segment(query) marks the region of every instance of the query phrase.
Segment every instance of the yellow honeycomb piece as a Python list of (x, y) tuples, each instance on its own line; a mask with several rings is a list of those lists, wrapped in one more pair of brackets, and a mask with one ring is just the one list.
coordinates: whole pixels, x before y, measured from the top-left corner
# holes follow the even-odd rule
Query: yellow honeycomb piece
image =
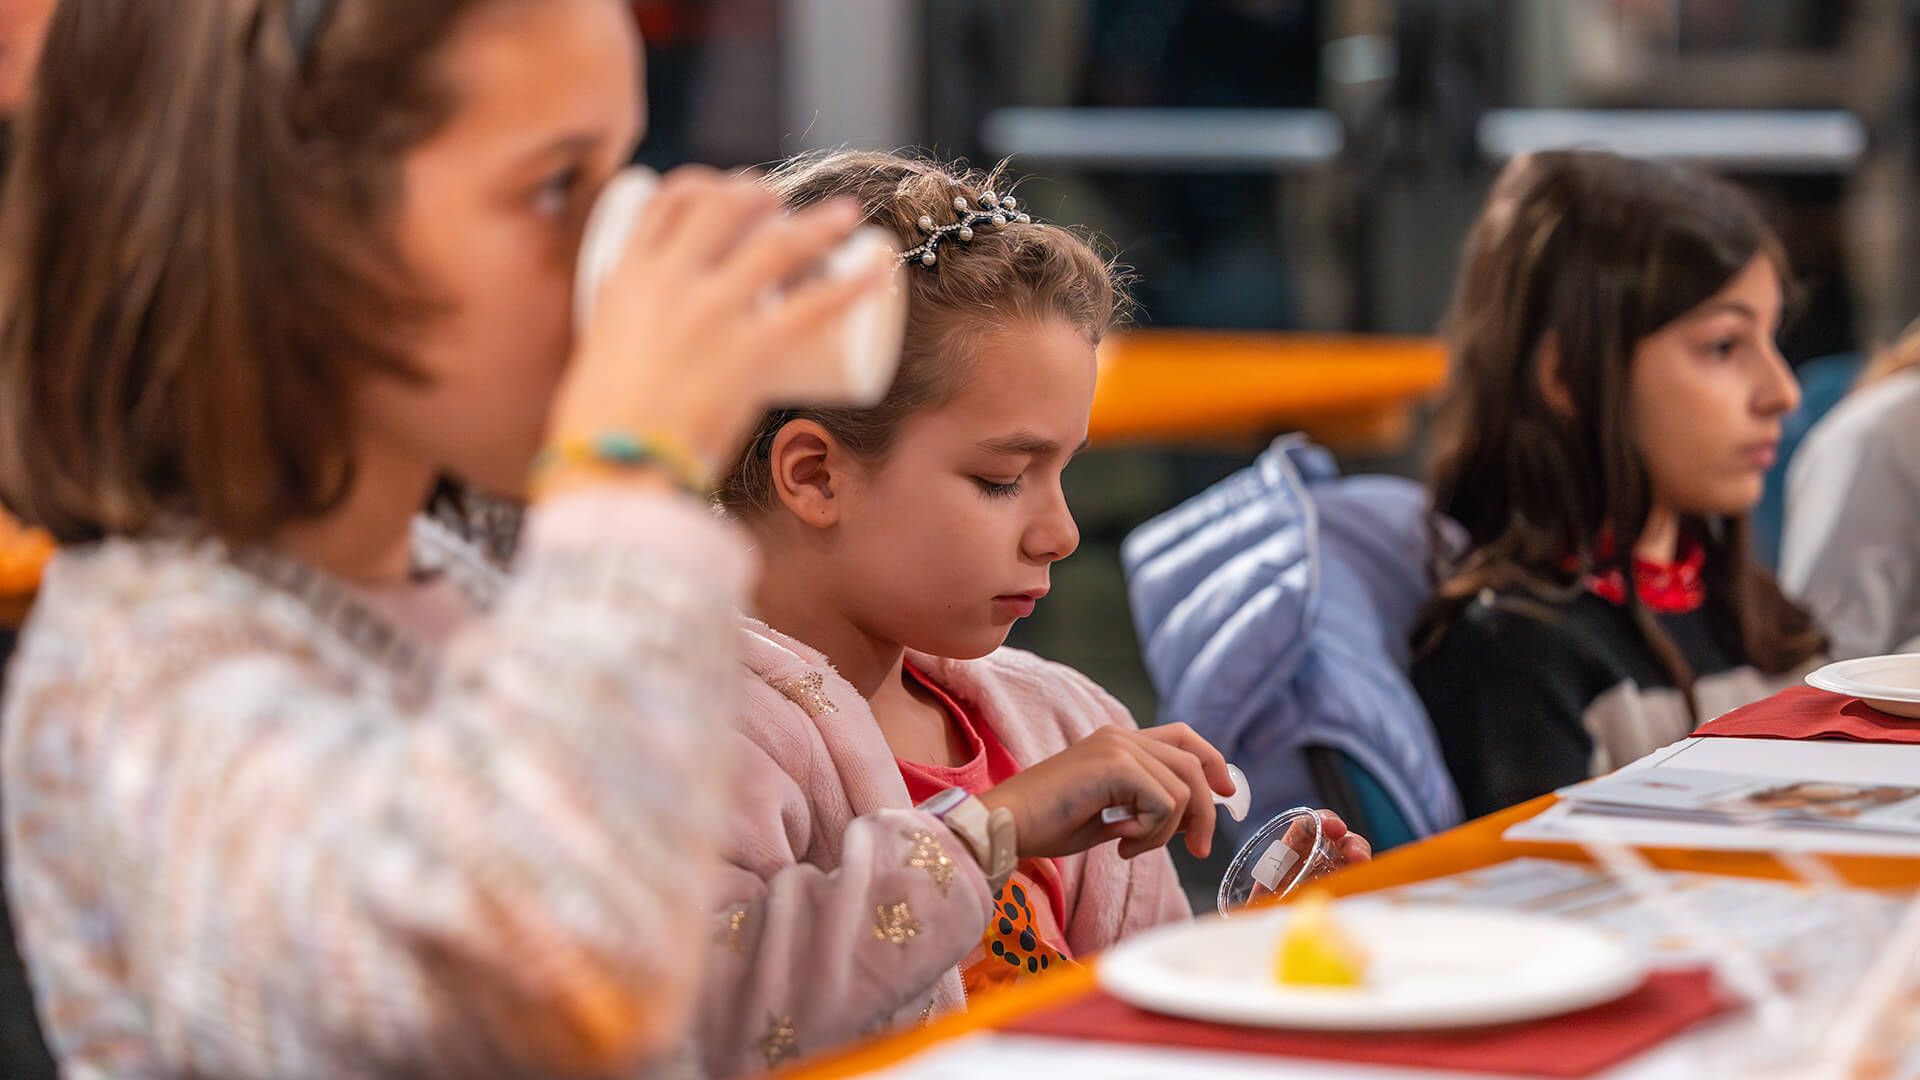
[(1330, 899), (1325, 893), (1313, 893), (1295, 903), (1275, 959), (1274, 976), (1281, 985), (1335, 988), (1352, 988), (1365, 985), (1368, 960), (1367, 953), (1341, 929), (1332, 917)]

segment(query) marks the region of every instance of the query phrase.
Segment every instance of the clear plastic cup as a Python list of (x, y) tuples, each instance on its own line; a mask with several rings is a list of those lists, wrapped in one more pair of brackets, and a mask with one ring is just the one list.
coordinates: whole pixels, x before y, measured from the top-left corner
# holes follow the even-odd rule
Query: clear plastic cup
[(1250, 907), (1261, 907), (1284, 898), (1304, 884), (1327, 876), (1340, 866), (1317, 811), (1297, 806), (1278, 815), (1257, 830), (1235, 855), (1221, 882), (1216, 903), (1220, 915), (1230, 916)]

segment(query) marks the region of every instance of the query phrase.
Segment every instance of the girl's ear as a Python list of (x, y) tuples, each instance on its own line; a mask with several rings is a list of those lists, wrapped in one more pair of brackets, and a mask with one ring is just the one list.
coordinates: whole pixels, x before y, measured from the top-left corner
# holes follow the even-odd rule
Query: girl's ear
[(1543, 337), (1536, 354), (1536, 369), (1539, 381), (1539, 390), (1549, 409), (1562, 420), (1572, 420), (1577, 414), (1573, 396), (1562, 375), (1562, 356), (1557, 335), (1549, 333)]
[(774, 491), (780, 503), (801, 522), (816, 528), (828, 528), (838, 523), (851, 458), (845, 448), (822, 425), (810, 420), (797, 420), (786, 424), (774, 437), (769, 452)]

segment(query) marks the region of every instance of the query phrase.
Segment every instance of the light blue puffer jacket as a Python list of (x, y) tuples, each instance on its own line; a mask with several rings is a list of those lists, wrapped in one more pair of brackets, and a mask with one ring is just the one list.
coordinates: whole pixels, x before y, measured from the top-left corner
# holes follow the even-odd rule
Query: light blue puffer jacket
[(1254, 464), (1135, 531), (1121, 549), (1133, 612), (1149, 672), (1161, 696), (1160, 720), (1187, 722), (1248, 773), (1255, 800), (1248, 828), (1291, 806), (1324, 804), (1308, 768), (1307, 751), (1318, 746), (1338, 751), (1378, 784), (1416, 837), (1445, 829), (1461, 820), (1460, 805), (1423, 707), (1408, 678), (1410, 625), (1429, 592), (1425, 492), (1415, 482), (1389, 476), (1340, 477), (1331, 454), (1298, 435), (1279, 439)]

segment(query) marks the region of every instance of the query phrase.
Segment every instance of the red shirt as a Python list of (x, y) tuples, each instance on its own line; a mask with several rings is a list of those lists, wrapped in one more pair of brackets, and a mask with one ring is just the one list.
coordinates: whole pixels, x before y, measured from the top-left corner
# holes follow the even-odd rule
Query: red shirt
[[(970, 994), (985, 985), (1008, 982), (1014, 974), (1034, 974), (1072, 956), (1063, 936), (1066, 921), (1063, 879), (1053, 859), (1024, 859), (995, 902), (999, 910), (973, 956), (963, 965)], [(976, 795), (1002, 783), (1021, 769), (990, 728), (967, 707), (909, 663), (904, 671), (941, 704), (959, 741), (970, 750), (968, 761), (954, 767), (895, 760), (912, 801), (917, 804), (944, 790), (958, 787)], [(1037, 888), (1047, 901), (1045, 917), (1037, 917), (1026, 895), (1028, 887)]]

